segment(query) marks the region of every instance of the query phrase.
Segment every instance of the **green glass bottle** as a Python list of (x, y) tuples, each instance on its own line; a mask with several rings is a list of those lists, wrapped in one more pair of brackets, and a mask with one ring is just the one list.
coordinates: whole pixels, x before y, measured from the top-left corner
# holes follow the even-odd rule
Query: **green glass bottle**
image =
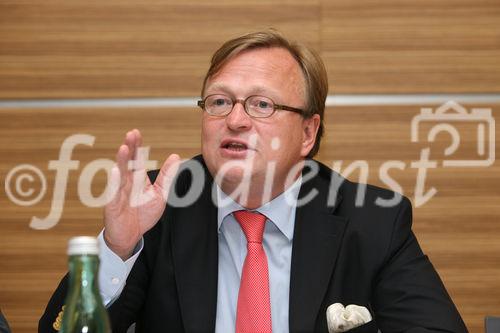
[(110, 325), (108, 315), (101, 298), (98, 285), (98, 270), (99, 266), (98, 247), (97, 238), (82, 236), (70, 239), (68, 247), (70, 280), (68, 293), (66, 299), (60, 333), (111, 333)]

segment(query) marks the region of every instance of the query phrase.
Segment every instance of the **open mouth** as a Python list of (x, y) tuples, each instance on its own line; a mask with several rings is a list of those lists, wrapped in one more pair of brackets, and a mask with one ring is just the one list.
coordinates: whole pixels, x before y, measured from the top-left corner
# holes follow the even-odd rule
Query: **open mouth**
[(243, 139), (235, 138), (227, 138), (222, 140), (220, 146), (222, 156), (228, 158), (234, 158), (239, 159), (248, 157), (249, 153), (255, 150), (252, 143), (251, 145)]
[(227, 143), (222, 145), (222, 148), (234, 151), (243, 151), (248, 149), (248, 148), (245, 144), (241, 143), (233, 142), (229, 142)]

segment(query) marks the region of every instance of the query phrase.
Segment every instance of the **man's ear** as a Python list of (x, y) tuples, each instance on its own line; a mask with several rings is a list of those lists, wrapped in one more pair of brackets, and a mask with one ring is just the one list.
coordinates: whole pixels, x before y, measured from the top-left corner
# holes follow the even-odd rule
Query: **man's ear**
[(314, 146), (321, 119), (318, 114), (314, 114), (312, 117), (303, 119), (303, 134), (301, 154), (302, 157), (306, 157)]

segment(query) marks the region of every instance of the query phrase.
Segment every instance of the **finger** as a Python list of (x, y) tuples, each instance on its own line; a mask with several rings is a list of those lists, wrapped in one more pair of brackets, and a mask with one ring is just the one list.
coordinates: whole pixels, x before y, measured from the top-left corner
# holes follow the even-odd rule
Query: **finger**
[(143, 142), (142, 134), (141, 133), (138, 129), (134, 129), (133, 131), (135, 135), (136, 141), (136, 146), (138, 147), (142, 146)]
[(169, 191), (175, 177), (180, 166), (181, 162), (179, 155), (175, 154), (171, 154), (164, 163), (161, 168), (158, 176), (156, 180), (154, 185), (159, 187), (161, 191), (162, 195), (164, 201), (166, 201), (168, 196)]
[(129, 170), (132, 170), (132, 173), (134, 185), (141, 185), (140, 190), (145, 186), (150, 186), (151, 183), (146, 173), (146, 162), (149, 157), (149, 147), (138, 147), (136, 151), (136, 159), (132, 161), (129, 161)]
[(139, 130), (138, 129), (134, 129), (130, 132), (132, 133), (133, 141), (133, 149), (134, 147), (133, 155), (132, 155), (134, 160), (138, 159), (138, 151), (139, 149), (142, 145), (142, 136)]
[(121, 174), (120, 170), (118, 166), (114, 166), (111, 170), (110, 176), (108, 181), (108, 185), (106, 188), (106, 200), (107, 204), (108, 204), (119, 199), (119, 189), (122, 185)]
[(127, 131), (125, 138), (124, 143), (128, 148), (129, 150), (129, 154), (128, 159), (130, 160), (134, 159), (135, 155), (135, 149), (136, 145), (135, 143), (136, 139), (135, 138), (135, 134), (133, 130), (128, 132)]
[(120, 187), (123, 187), (126, 183), (127, 178), (129, 174), (128, 164), (129, 162), (129, 149), (127, 145), (121, 145), (116, 155), (116, 165), (119, 170), (120, 182)]
[(146, 165), (145, 167), (146, 162), (149, 158), (149, 147), (138, 147), (136, 151), (136, 158), (133, 162), (132, 160), (133, 170), (136, 171), (145, 172), (146, 170), (145, 171)]

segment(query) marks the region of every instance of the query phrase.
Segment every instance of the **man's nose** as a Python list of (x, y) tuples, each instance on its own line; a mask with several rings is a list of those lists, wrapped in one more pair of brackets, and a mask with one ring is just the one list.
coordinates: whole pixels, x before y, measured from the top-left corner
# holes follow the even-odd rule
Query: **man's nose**
[(246, 130), (252, 126), (252, 120), (250, 116), (246, 112), (244, 108), (244, 104), (238, 100), (234, 105), (232, 111), (226, 117), (226, 123), (229, 128), (233, 130)]

